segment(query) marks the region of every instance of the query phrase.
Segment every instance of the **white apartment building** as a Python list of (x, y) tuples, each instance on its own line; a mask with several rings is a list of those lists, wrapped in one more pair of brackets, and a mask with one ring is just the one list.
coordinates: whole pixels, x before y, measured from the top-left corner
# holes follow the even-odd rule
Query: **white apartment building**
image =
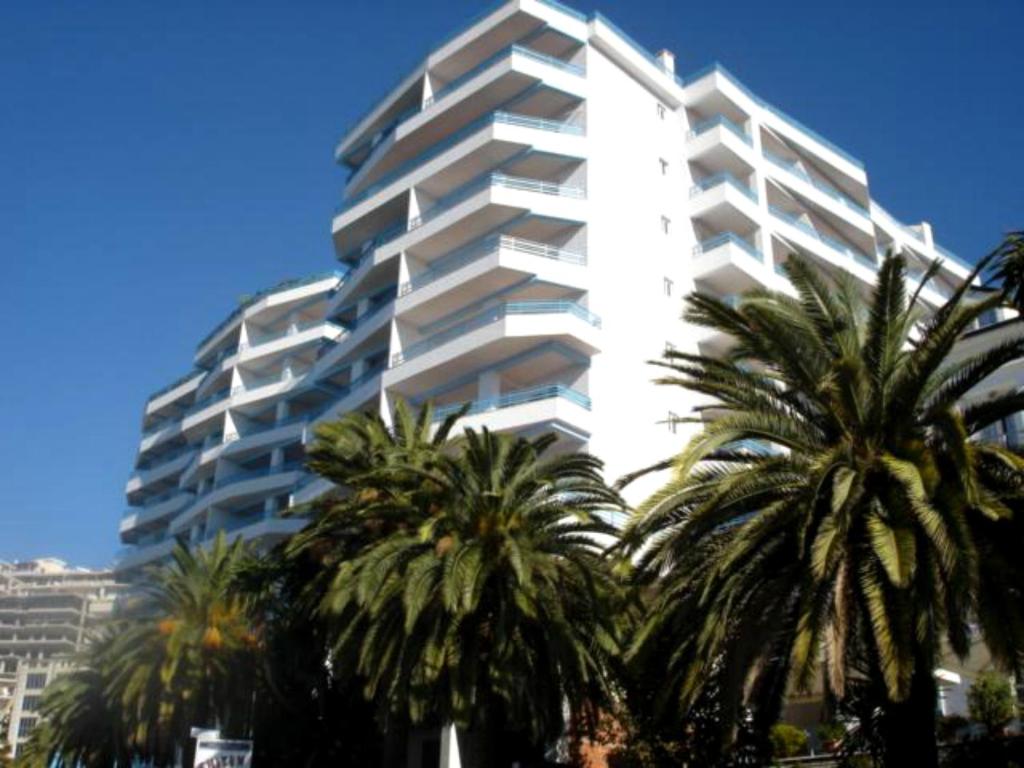
[(437, 404), (440, 413), (470, 402), (464, 424), (527, 433), (555, 431), (567, 447), (588, 449), (605, 460), (611, 480), (674, 453), (681, 443), (674, 418), (689, 412), (678, 390), (652, 386), (650, 361), (669, 347), (718, 350), (725, 339), (679, 322), (682, 296), (696, 288), (728, 297), (756, 286), (788, 288), (779, 268), (789, 254), (801, 253), (832, 273), (847, 272), (869, 285), (886, 248), (903, 249), (917, 275), (934, 259), (943, 259), (943, 270), (921, 297), (934, 304), (970, 270), (936, 243), (928, 223), (901, 224), (875, 201), (865, 164), (760, 98), (719, 64), (681, 77), (669, 52), (652, 55), (599, 13), (587, 16), (551, 0), (510, 0), (486, 12), (440, 45), (344, 133), (335, 155), (349, 175), (331, 230), (342, 271), (279, 285), (247, 300), (199, 344), (191, 373), (149, 398), (136, 467), (126, 487), (130, 507), (121, 524), (123, 574), (163, 558), (177, 541), (200, 544), (222, 529), (268, 543), (294, 532), (302, 520), (279, 518), (283, 507), (318, 496), (328, 485), (305, 474), (300, 465), (313, 424), (359, 408), (388, 414), (397, 398)]
[(38, 720), (37, 713), (43, 690), (53, 678), (68, 667), (70, 657), (88, 641), (90, 629), (98, 622), (109, 616), (119, 589), (112, 572), (69, 567), (62, 561), (50, 557), (19, 563), (0, 563), (0, 711), (8, 714), (7, 742), (13, 753), (27, 739)]

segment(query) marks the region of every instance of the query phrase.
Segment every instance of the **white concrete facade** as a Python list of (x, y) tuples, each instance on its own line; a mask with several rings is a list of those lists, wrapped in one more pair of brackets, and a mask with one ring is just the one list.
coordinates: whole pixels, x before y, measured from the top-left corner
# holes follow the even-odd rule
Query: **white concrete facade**
[(677, 390), (652, 387), (650, 365), (667, 347), (713, 350), (725, 340), (679, 322), (682, 296), (695, 289), (729, 296), (755, 286), (788, 287), (778, 268), (789, 253), (800, 252), (833, 273), (846, 272), (869, 284), (885, 249), (902, 248), (916, 273), (942, 258), (943, 269), (922, 297), (935, 304), (969, 269), (935, 243), (929, 224), (903, 225), (875, 202), (863, 164), (758, 97), (719, 64), (680, 78), (671, 53), (650, 54), (599, 13), (589, 17), (551, 0), (511, 0), (489, 11), (437, 48), (343, 136), (335, 155), (350, 174), (331, 231), (342, 270), (274, 287), (246, 301), (199, 344), (192, 372), (152, 397), (146, 405), (137, 466), (125, 489), (130, 506), (121, 524), (123, 574), (167, 556), (176, 541), (199, 545), (220, 530), (272, 544), (302, 524), (279, 514), (287, 505), (312, 498), (328, 487), (301, 470), (302, 450), (315, 422), (367, 407), (388, 414), (397, 397), (446, 409), (472, 402), (465, 424), (527, 433), (554, 430), (568, 447), (590, 450), (605, 459), (611, 480), (670, 454), (681, 444), (674, 419), (689, 411)]

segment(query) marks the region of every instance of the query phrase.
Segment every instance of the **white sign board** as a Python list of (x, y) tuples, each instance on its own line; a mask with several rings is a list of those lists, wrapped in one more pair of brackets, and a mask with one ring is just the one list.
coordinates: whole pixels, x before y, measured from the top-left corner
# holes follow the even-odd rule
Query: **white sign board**
[(226, 739), (202, 735), (197, 740), (194, 768), (251, 768), (253, 747), (251, 741)]

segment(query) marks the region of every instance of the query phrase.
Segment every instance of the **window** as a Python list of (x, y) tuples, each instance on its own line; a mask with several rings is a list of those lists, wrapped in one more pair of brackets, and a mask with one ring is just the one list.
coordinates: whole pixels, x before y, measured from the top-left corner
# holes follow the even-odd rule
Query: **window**
[(30, 718), (22, 718), (19, 723), (18, 732), (18, 737), (21, 738), (27, 737), (37, 722), (36, 718), (32, 717)]
[(659, 102), (657, 105), (657, 114), (660, 119), (664, 120), (666, 112), (665, 106)]
[(41, 697), (36, 695), (31, 696), (25, 696), (22, 701), (22, 710), (25, 712), (33, 712), (38, 709)]
[(661, 219), (661, 223), (662, 229), (664, 234), (668, 234), (670, 229), (671, 220), (662, 214)]
[(46, 686), (47, 678), (46, 673), (29, 673), (26, 678), (26, 688), (37, 690), (42, 689)]
[(673, 282), (670, 278), (665, 277), (663, 280), (663, 288), (666, 296), (672, 296)]
[(662, 176), (667, 175), (669, 165), (668, 161), (663, 158), (659, 158), (661, 169)]

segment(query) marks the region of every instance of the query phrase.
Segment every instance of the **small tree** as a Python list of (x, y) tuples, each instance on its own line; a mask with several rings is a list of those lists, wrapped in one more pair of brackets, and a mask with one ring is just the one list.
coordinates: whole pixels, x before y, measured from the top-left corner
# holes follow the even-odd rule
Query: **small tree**
[(1015, 707), (1012, 687), (1007, 677), (998, 673), (989, 671), (981, 674), (974, 682), (968, 692), (968, 705), (971, 718), (984, 726), (988, 735), (992, 737), (1001, 735), (1005, 727), (1015, 716)]
[(774, 757), (779, 758), (793, 757), (808, 753), (808, 736), (806, 732), (792, 725), (784, 723), (777, 723), (771, 727), (769, 736), (771, 743)]

